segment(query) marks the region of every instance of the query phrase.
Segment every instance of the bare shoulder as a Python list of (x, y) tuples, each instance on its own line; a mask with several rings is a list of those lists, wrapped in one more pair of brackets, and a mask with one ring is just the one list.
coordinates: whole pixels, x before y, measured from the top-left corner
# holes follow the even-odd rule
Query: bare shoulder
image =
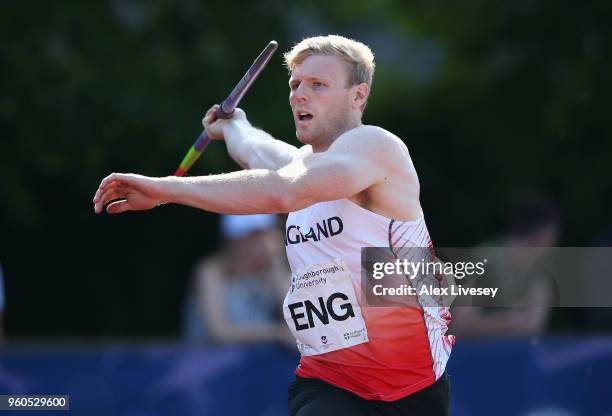
[(361, 146), (376, 148), (382, 147), (386, 150), (402, 148), (408, 150), (400, 138), (383, 128), (371, 125), (363, 125), (343, 133), (331, 146), (338, 145), (358, 144)]
[(312, 146), (310, 145), (305, 145), (298, 148), (298, 154), (297, 152), (298, 157), (302, 158), (312, 154), (313, 152)]
[(383, 128), (371, 125), (363, 125), (342, 134), (329, 148), (340, 151), (349, 151), (364, 155), (371, 160), (377, 160), (386, 164), (390, 167), (396, 164), (401, 165), (405, 164), (409, 160), (409, 155), (407, 147), (401, 139), (394, 134)]

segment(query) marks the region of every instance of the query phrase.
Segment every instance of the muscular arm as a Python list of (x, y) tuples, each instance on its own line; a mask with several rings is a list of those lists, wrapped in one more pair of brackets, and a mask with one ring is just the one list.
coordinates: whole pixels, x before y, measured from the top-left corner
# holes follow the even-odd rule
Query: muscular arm
[(246, 169), (263, 169), (276, 170), (292, 162), (300, 153), (297, 148), (274, 138), (266, 132), (251, 126), (243, 110), (237, 108), (231, 119), (217, 119), (217, 111), (219, 106), (215, 104), (206, 114), (202, 121), (209, 138), (213, 140), (224, 140), (230, 155), (238, 165)]
[(379, 128), (367, 127), (349, 132), (339, 137), (327, 151), (299, 158), (279, 169), (256, 169), (211, 176), (187, 178), (170, 177), (164, 178), (149, 178), (137, 175), (113, 174), (103, 180), (94, 199), (96, 213), (101, 211), (103, 206), (112, 199), (122, 198), (127, 200), (113, 203), (106, 209), (110, 214), (131, 210), (149, 209), (163, 202), (177, 203), (219, 213), (243, 214), (288, 212), (298, 210), (317, 202), (349, 197), (383, 181), (398, 165), (396, 143)]
[(381, 134), (375, 130), (366, 129), (362, 132), (342, 135), (326, 152), (312, 154), (295, 160), (289, 164), (277, 170), (261, 169), (190, 179), (168, 178), (169, 202), (177, 203), (215, 212), (247, 214), (263, 212), (289, 212), (298, 210), (318, 202), (349, 197), (383, 180), (389, 166), (384, 162), (388, 159), (385, 154), (385, 138), (375, 134)]
[(227, 148), (230, 155), (240, 166), (246, 169), (263, 169), (276, 170), (290, 163), (296, 158), (299, 153), (297, 148), (279, 140), (275, 139), (265, 131), (255, 128), (245, 119), (237, 119), (227, 123), (223, 127), (223, 131)]

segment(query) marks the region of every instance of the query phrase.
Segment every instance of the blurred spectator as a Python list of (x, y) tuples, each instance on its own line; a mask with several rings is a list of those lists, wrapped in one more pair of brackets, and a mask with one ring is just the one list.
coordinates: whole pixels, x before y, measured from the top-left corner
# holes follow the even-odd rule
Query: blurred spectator
[(221, 233), (225, 241), (221, 250), (203, 261), (197, 266), (193, 284), (194, 298), (191, 310), (197, 313), (191, 315), (187, 337), (217, 342), (255, 342), (280, 341), (296, 345), (282, 317), (282, 304), (290, 279), (290, 272), (284, 263), (285, 259), (282, 244), (282, 235), (276, 227), (277, 216), (263, 214), (261, 215), (225, 215), (221, 217)]
[[(528, 305), (524, 307), (513, 307), (509, 308), (478, 306), (464, 306), (454, 308), (451, 332), (459, 336), (481, 336), (504, 335), (530, 336), (541, 334), (546, 328), (551, 307), (554, 300), (554, 290), (545, 269), (539, 267), (543, 252), (537, 247), (553, 247), (557, 245), (561, 234), (561, 210), (554, 202), (540, 195), (533, 194), (523, 196), (512, 206), (507, 223), (507, 231), (499, 237), (482, 243), (483, 252), (487, 251), (488, 262), (486, 280), (478, 281), (482, 286), (499, 287), (499, 296), (495, 301), (495, 305)], [(505, 247), (505, 250), (486, 250), (487, 247)], [(491, 253), (500, 257), (491, 259)]]

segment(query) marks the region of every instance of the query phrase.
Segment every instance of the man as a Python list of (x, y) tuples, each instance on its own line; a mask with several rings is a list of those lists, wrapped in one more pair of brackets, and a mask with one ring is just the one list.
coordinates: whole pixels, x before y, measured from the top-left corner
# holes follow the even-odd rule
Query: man
[(207, 112), (203, 122), (211, 139), (224, 140), (232, 158), (246, 170), (227, 174), (189, 178), (151, 178), (129, 174), (112, 174), (103, 180), (94, 198), (95, 212), (99, 214), (108, 202), (107, 213), (151, 209), (162, 203), (177, 203), (224, 214), (289, 213), (286, 229), (286, 249), (293, 276), (284, 306), (284, 314), (302, 355), (295, 380), (289, 387), (289, 406), (292, 415), (371, 414), (446, 415), (448, 405), (448, 381), (444, 371), (453, 340), (444, 335), (450, 318), (446, 308), (423, 308), (415, 301), (412, 307), (372, 308), (360, 305), (358, 296), (361, 273), (361, 247), (395, 245), (425, 247), (431, 244), (419, 200), (419, 182), (406, 146), (399, 138), (379, 127), (362, 125), (361, 121), (371, 87), (374, 64), (373, 52), (364, 44), (337, 35), (305, 39), (284, 56), (290, 72), (290, 102), (298, 140), (305, 145), (299, 149), (273, 138), (265, 132), (252, 127), (240, 109), (231, 120), (216, 120), (214, 107)]

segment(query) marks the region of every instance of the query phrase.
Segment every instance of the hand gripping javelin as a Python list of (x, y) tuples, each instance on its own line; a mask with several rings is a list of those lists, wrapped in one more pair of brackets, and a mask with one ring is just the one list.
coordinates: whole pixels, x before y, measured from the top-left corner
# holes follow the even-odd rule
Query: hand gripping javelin
[[(216, 113), (216, 117), (222, 119), (228, 119), (232, 117), (235, 109), (246, 92), (251, 86), (266, 65), (278, 46), (277, 42), (272, 40), (264, 49), (256, 59), (248, 70), (226, 99), (221, 103), (219, 108)], [(187, 153), (179, 166), (174, 173), (175, 176), (184, 176), (187, 172), (201, 155), (211, 140), (204, 129)]]

